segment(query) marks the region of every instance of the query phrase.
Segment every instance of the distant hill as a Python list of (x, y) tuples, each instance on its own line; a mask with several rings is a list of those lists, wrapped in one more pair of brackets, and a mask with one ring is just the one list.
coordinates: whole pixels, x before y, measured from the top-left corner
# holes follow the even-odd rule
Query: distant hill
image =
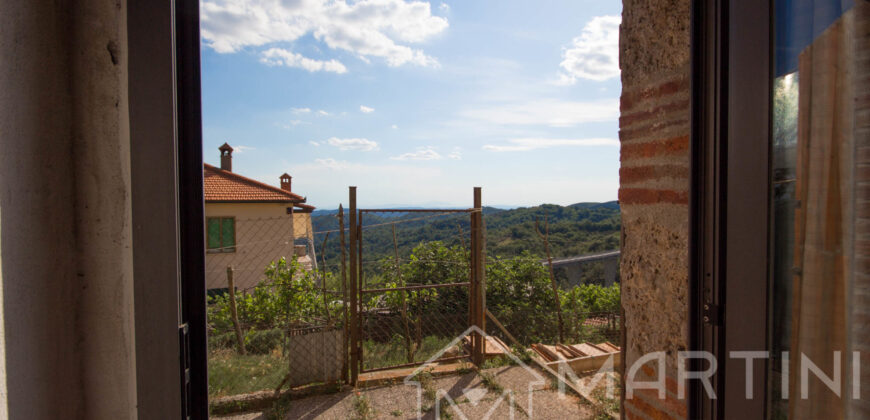
[[(550, 225), (550, 241), (554, 257), (571, 256), (619, 248), (620, 216), (619, 204), (615, 201), (602, 203), (580, 203), (564, 206), (549, 204), (505, 210), (489, 207), (484, 208), (488, 256), (512, 257), (527, 252), (542, 259), (545, 255), (543, 242), (535, 232), (535, 219), (539, 218), (542, 230), (545, 215)], [(433, 217), (426, 213), (409, 212), (385, 214), (365, 214), (362, 225), (371, 227), (363, 230), (363, 261), (378, 261), (386, 257), (393, 258), (394, 252), (392, 226), (395, 226), (400, 257), (407, 257), (413, 248), (422, 242), (441, 241), (449, 245), (462, 245), (462, 240), (469, 241), (469, 216), (465, 214), (452, 214)], [(319, 260), (325, 251), (327, 264), (332, 270), (339, 265), (339, 232), (331, 232), (324, 250), (321, 245), (326, 235), (321, 233), (314, 236)], [(338, 210), (317, 210), (312, 215), (312, 221), (315, 232), (333, 231), (338, 229)], [(345, 209), (345, 224), (349, 220)]]

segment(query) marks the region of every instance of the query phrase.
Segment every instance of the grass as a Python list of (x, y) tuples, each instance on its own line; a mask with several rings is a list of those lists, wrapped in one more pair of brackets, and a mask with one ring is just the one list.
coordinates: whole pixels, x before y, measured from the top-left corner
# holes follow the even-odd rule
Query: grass
[[(378, 342), (371, 340), (367, 340), (363, 342), (363, 359), (366, 369), (372, 369), (399, 365), (408, 363), (406, 350), (403, 338), (399, 335), (395, 335), (389, 342)], [(448, 345), (453, 339), (434, 336), (427, 336), (422, 339), (420, 347), (415, 354), (414, 362), (422, 362), (434, 355)]]
[(280, 349), (266, 355), (240, 355), (230, 348), (212, 352), (209, 356), (208, 365), (209, 397), (213, 398), (265, 390), (273, 390), (280, 383), (287, 371), (286, 361), (281, 358)]

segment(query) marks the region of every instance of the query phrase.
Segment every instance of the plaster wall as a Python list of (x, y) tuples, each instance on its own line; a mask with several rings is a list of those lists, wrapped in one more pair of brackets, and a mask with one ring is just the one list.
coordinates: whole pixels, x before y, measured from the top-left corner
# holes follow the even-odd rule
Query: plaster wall
[(305, 226), (296, 214), (292, 216), (285, 213), (290, 203), (205, 203), (205, 217), (235, 217), (236, 248), (234, 252), (214, 252), (210, 251), (206, 253), (206, 289), (227, 288), (227, 267), (232, 266), (234, 270), (234, 286), (239, 289), (251, 289), (262, 279), (264, 270), (271, 262), (283, 257), (290, 259), (293, 255), (294, 231), (305, 231)]
[(105, 419), (136, 418), (136, 393), (133, 324), (129, 132), (126, 89), (126, 10), (124, 2), (60, 1), (56, 2), (4, 2), (0, 7), (0, 139), (4, 153), (0, 154), (0, 275), (2, 286), (2, 325), (5, 341), (0, 349), (0, 417), (16, 419)]

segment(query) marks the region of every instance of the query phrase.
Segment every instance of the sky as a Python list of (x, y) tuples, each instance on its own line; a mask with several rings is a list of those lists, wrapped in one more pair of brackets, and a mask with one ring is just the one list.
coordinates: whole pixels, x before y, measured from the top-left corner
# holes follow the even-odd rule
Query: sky
[(618, 135), (619, 95), (618, 42), (621, 2), (596, 0), (535, 1), (493, 0), (432, 1), (404, 0), (203, 0), (201, 6), (204, 161), (219, 166), (218, 147), (226, 141), (233, 147), (233, 171), (275, 186), (284, 171), (293, 176), (292, 189), (318, 208), (333, 209), (340, 203), (347, 205), (348, 186), (357, 186), (360, 207), (471, 207), (473, 186), (481, 186), (484, 205), (508, 207), (616, 200), (619, 159)]

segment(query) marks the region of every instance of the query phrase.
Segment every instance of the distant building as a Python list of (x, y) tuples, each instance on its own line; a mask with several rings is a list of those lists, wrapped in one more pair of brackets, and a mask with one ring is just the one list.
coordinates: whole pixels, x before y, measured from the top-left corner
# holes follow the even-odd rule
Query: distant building
[(203, 184), (206, 224), (206, 289), (221, 289), (227, 287), (227, 267), (232, 266), (234, 270), (234, 283), (237, 289), (250, 289), (263, 278), (263, 272), (269, 263), (283, 257), (289, 259), (295, 254), (306, 268), (311, 269), (314, 258), (312, 237), (311, 213), (315, 207), (305, 204), (306, 199), (291, 190), (291, 176), (285, 173), (280, 176), (280, 188), (257, 181), (232, 172), (232, 147), (225, 143), (220, 147), (221, 167), (204, 164), (203, 172), (204, 180)]

